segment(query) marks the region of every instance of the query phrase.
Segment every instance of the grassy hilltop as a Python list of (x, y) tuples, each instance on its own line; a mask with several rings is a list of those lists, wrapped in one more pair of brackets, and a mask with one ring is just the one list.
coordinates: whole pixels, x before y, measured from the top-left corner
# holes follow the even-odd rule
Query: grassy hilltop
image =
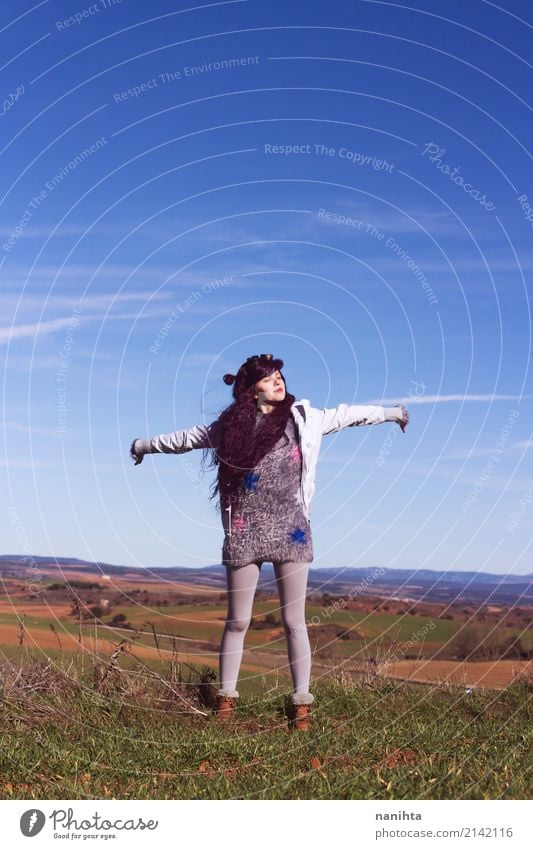
[(533, 681), (527, 676), (500, 690), (467, 691), (464, 687), (444, 684), (424, 686), (392, 681), (370, 673), (366, 679), (317, 682), (314, 687), (313, 726), (310, 732), (289, 732), (285, 712), (287, 687), (263, 678), (263, 691), (241, 697), (236, 721), (221, 726), (207, 705), (212, 693), (209, 670), (182, 664), (175, 658), (157, 669), (150, 664), (120, 664), (120, 643), (109, 658), (95, 658), (79, 678), (73, 662), (64, 670), (52, 662), (27, 655), (24, 662), (3, 660), (0, 706), (0, 797), (4, 799), (230, 799), (524, 799), (532, 797), (531, 764), (533, 716)]
[(124, 577), (104, 584), (100, 575), (45, 574), (36, 594), (18, 574), (4, 576), (0, 610), (0, 798), (7, 799), (247, 799), (524, 799), (532, 796), (533, 662), (530, 606), (448, 604), (374, 597), (346, 598), (325, 595), (309, 598), (306, 615), (313, 656), (311, 689), (314, 695), (312, 731), (289, 733), (285, 711), (290, 686), (286, 649), (277, 596), (258, 591), (237, 687), (241, 695), (236, 722), (222, 727), (212, 715), (211, 705), (217, 674), (219, 644), (226, 612), (225, 595), (199, 584), (171, 587), (159, 580), (142, 582)]

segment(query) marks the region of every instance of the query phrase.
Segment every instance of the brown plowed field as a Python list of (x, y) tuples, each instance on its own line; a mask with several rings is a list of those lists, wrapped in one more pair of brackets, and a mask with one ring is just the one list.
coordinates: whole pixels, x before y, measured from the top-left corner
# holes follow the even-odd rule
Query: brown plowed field
[(518, 675), (526, 672), (533, 673), (533, 661), (507, 660), (471, 662), (447, 660), (402, 660), (390, 663), (385, 669), (386, 675), (404, 680), (409, 680), (426, 683), (435, 682), (492, 688), (502, 688), (506, 686)]

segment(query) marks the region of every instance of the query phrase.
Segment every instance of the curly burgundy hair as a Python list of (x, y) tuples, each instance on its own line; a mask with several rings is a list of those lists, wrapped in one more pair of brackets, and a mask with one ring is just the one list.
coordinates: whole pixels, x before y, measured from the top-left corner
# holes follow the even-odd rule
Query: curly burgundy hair
[(271, 413), (264, 415), (256, 428), (257, 404), (254, 398), (254, 387), (256, 383), (278, 369), (286, 387), (285, 379), (281, 371), (284, 361), (269, 354), (251, 356), (240, 367), (236, 375), (226, 373), (222, 378), (227, 385), (233, 385), (233, 403), (226, 407), (210, 427), (211, 448), (204, 449), (204, 459), (211, 457), (210, 467), (219, 467), (210, 500), (220, 496), (220, 509), (222, 510), (235, 503), (239, 487), (247, 472), (254, 468), (259, 462), (274, 446), (284, 433), (295, 396), (286, 392), (284, 400), (279, 403)]

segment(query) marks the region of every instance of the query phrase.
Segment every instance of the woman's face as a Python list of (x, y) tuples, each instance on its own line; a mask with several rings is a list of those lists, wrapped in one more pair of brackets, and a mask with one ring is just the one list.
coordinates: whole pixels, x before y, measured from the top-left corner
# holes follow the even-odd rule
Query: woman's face
[(283, 401), (286, 396), (286, 391), (284, 381), (279, 370), (277, 370), (256, 383), (254, 389), (254, 398), (260, 403), (273, 403)]

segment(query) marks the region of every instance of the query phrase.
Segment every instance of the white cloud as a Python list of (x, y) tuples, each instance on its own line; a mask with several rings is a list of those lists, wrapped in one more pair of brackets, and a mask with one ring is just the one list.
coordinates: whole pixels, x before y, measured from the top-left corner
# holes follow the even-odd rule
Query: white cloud
[[(32, 435), (40, 435), (57, 437), (59, 436), (57, 428), (48, 428), (31, 423), (27, 424), (13, 421), (8, 421), (3, 424), (4, 430), (10, 430), (20, 432), (29, 433)], [(63, 439), (65, 434), (60, 434)]]
[(431, 234), (440, 233), (453, 233), (458, 234), (461, 230), (461, 224), (447, 211), (427, 209), (423, 208), (415, 209), (409, 207), (408, 213), (402, 215), (401, 211), (378, 209), (374, 206), (367, 208), (361, 203), (356, 203), (349, 201), (337, 201), (323, 207), (328, 212), (336, 213), (364, 223), (358, 231), (353, 225), (342, 224), (320, 217), (318, 208), (312, 212), (309, 218), (313, 225), (328, 226), (351, 234), (358, 233), (371, 239), (376, 238), (366, 233), (366, 226), (369, 225), (386, 234), (387, 237), (400, 233), (417, 233), (424, 236), (424, 229)]
[(0, 327), (0, 343), (5, 343), (21, 338), (33, 337), (39, 333), (43, 334), (52, 333), (63, 328), (72, 323), (71, 317), (63, 317), (35, 323), (15, 325), (12, 327)]
[(362, 403), (370, 405), (395, 406), (401, 403), (406, 406), (409, 404), (433, 404), (449, 402), (471, 402), (518, 401), (528, 399), (532, 396), (526, 395), (501, 395), (488, 393), (482, 394), (474, 394), (466, 395), (459, 393), (445, 395), (432, 395), (410, 396), (372, 400), (363, 402)]
[[(82, 235), (89, 233), (90, 224), (86, 225), (69, 225), (65, 224), (55, 231), (54, 235), (54, 239), (61, 238), (68, 236), (75, 236)], [(39, 238), (49, 237), (55, 225), (51, 223), (49, 226), (27, 226), (24, 230), (24, 239)], [(0, 227), (0, 237), (4, 237), (9, 238), (13, 233), (13, 227)], [(90, 230), (90, 236), (96, 233), (100, 234), (112, 232), (104, 228), (94, 228)]]

